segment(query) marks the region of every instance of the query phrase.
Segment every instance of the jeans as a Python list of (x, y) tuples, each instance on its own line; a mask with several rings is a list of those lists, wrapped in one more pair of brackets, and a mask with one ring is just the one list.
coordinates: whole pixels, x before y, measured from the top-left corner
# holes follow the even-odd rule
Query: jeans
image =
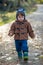
[[(22, 54), (28, 56), (28, 49), (27, 40), (15, 40), (15, 44), (16, 50), (18, 54), (18, 57), (21, 58), (22, 58)], [(27, 54), (24, 54), (24, 52), (27, 52)]]

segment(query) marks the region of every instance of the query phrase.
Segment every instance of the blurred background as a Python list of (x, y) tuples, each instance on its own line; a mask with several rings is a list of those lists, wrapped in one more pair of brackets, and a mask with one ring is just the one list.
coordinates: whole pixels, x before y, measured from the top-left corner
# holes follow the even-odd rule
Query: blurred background
[[(15, 19), (15, 15), (18, 8), (22, 7), (25, 8), (27, 13), (31, 12), (32, 11), (36, 10), (36, 6), (34, 5), (38, 2), (34, 0), (0, 0), (0, 25), (2, 25), (6, 23), (10, 22)], [(31, 11), (30, 12), (30, 10), (31, 10)]]
[[(36, 36), (34, 40), (29, 37), (28, 43), (29, 49), (29, 54), (28, 52), (29, 56), (29, 65), (43, 65), (43, 0), (0, 0), (0, 65), (17, 65), (17, 59), (18, 61), (17, 53), (15, 48), (15, 44), (13, 43), (15, 43), (13, 37), (9, 37), (8, 34), (8, 30), (9, 32), (10, 27), (12, 24), (16, 19), (16, 15), (17, 9), (21, 7), (25, 9), (26, 17), (27, 20), (30, 21), (30, 22), (32, 26)], [(23, 63), (22, 65), (24, 65)]]
[(0, 0), (0, 25), (2, 25), (6, 23), (11, 22), (13, 20), (15, 20), (15, 15), (18, 8), (21, 7), (25, 8), (26, 12), (26, 13), (30, 13), (36, 10), (37, 9), (36, 4), (43, 4), (43, 0)]

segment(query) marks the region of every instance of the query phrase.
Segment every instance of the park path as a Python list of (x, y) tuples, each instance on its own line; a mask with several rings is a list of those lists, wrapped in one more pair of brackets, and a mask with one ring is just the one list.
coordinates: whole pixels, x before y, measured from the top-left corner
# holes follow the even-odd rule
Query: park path
[[(37, 8), (37, 10), (31, 14), (30, 14), (26, 16), (27, 20), (29, 20), (35, 32), (36, 36), (34, 40), (30, 38), (29, 38), (28, 42), (29, 50), (29, 54), (28, 52), (29, 56), (29, 65), (43, 65), (43, 5), (39, 5), (38, 3)], [(1, 26), (0, 27), (0, 33), (1, 33), (3, 37), (0, 41), (0, 65), (17, 65), (16, 62), (18, 58), (17, 57), (17, 52), (14, 50), (16, 50), (13, 43), (14, 43), (13, 37), (9, 38), (11, 37), (7, 37), (9, 36), (7, 35), (10, 27), (12, 23), (8, 23), (8, 24)], [(0, 36), (1, 38), (1, 34)], [(2, 42), (2, 40), (3, 40), (3, 41)], [(23, 65), (24, 65), (24, 64), (23, 63)]]

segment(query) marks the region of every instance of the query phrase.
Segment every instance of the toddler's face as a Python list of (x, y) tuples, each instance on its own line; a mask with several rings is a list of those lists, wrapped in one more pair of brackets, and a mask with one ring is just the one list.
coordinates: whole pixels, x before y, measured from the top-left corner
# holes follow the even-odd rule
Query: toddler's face
[(23, 21), (24, 19), (24, 15), (23, 17), (20, 13), (19, 15), (18, 18), (19, 21)]

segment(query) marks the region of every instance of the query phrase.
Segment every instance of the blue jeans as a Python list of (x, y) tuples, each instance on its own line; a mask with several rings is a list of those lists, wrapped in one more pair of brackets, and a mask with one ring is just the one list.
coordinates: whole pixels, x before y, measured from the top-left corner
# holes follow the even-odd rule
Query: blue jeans
[(18, 54), (18, 57), (22, 57), (22, 52), (25, 53), (23, 52), (27, 52), (26, 56), (27, 55), (28, 56), (28, 51), (27, 40), (15, 40), (15, 44), (16, 50)]

